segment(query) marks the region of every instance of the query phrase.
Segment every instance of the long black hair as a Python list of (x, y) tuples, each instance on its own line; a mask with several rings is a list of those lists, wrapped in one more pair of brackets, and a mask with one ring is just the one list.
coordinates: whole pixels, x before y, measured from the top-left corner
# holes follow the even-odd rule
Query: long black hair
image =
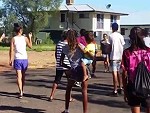
[(21, 29), (23, 29), (22, 26), (21, 27), (18, 23), (14, 23), (14, 32), (16, 33), (20, 32)]
[(129, 35), (131, 43), (131, 49), (133, 50), (134, 49), (138, 49), (138, 48), (142, 49), (146, 49), (147, 48), (144, 42), (143, 38), (145, 37), (143, 31), (143, 29), (139, 27), (133, 27), (130, 32), (130, 35)]

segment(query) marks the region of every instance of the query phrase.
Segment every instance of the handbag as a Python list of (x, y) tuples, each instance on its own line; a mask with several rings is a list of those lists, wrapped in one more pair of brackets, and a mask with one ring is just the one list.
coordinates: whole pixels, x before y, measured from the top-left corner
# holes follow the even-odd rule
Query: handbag
[(149, 97), (150, 93), (150, 73), (145, 64), (144, 60), (140, 60), (142, 61), (138, 63), (136, 70), (136, 76), (134, 82), (134, 92), (133, 90), (134, 95), (136, 95), (138, 97), (145, 98)]

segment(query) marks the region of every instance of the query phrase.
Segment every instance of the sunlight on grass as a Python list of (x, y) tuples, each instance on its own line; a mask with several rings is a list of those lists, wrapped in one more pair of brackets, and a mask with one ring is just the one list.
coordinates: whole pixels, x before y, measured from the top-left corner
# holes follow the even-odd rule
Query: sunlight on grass
[[(55, 45), (35, 45), (31, 48), (33, 49), (29, 49), (27, 46), (27, 51), (35, 51), (39, 52), (46, 51), (54, 51), (55, 49)], [(9, 50), (9, 47), (4, 47), (0, 46), (0, 50), (4, 51)]]

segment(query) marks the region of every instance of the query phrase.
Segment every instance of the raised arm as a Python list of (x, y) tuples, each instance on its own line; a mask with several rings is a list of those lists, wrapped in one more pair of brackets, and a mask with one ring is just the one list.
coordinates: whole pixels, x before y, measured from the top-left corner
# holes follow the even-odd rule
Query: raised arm
[(31, 50), (32, 47), (32, 38), (31, 40), (32, 36), (32, 33), (30, 32), (28, 36), (27, 38), (26, 36), (26, 41), (27, 45)]

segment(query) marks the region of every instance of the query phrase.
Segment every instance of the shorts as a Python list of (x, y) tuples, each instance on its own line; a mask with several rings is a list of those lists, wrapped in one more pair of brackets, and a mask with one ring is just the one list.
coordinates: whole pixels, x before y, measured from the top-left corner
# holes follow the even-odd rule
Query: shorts
[(150, 98), (144, 98), (138, 97), (133, 94), (133, 85), (130, 83), (128, 83), (127, 87), (126, 91), (127, 89), (127, 93), (128, 105), (129, 105), (133, 107), (140, 106), (147, 108), (145, 107), (150, 107)]
[(92, 64), (93, 60), (85, 58), (80, 59), (82, 60), (82, 61), (85, 65), (89, 65)]
[(112, 60), (111, 63), (112, 71), (120, 71), (121, 64), (121, 60)]
[(14, 69), (19, 70), (21, 70), (26, 71), (28, 67), (28, 59), (15, 59), (14, 62)]
[[(71, 72), (70, 79), (78, 82), (82, 82), (83, 80), (84, 75), (83, 70), (84, 69), (80, 66), (75, 67), (77, 68), (71, 69)], [(88, 73), (88, 72), (87, 71), (87, 73)]]
[(64, 70), (60, 70), (56, 69), (56, 74), (55, 78), (54, 83), (59, 84), (64, 72)]
[(109, 56), (109, 54), (102, 54), (103, 58), (108, 58)]

